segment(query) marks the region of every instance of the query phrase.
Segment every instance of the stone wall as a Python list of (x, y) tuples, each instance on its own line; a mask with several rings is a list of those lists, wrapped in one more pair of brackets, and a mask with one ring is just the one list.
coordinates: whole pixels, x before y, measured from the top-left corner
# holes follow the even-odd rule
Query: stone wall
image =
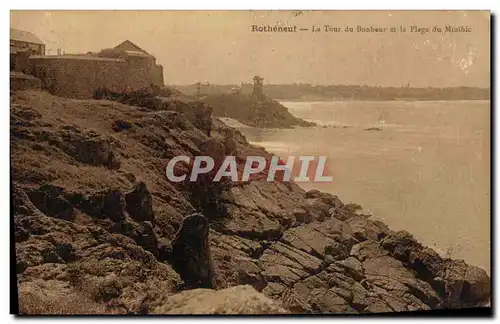
[(40, 89), (41, 87), (41, 80), (32, 76), (17, 72), (11, 72), (10, 75), (10, 90), (13, 91), (17, 90)]
[(156, 65), (155, 63), (152, 73), (153, 83), (158, 86), (164, 86), (163, 70), (163, 66), (161, 65)]
[(145, 60), (130, 58), (132, 59), (102, 58), (104, 57), (63, 55), (64, 56), (31, 56), (29, 59), (29, 72), (42, 80), (42, 87), (52, 93), (59, 96), (75, 98), (92, 98), (95, 90), (99, 88), (106, 88), (115, 92), (136, 91), (150, 86), (153, 82), (151, 69)]
[(144, 85), (136, 89), (134, 86), (134, 90), (140, 90), (140, 88), (147, 87), (151, 85), (152, 81), (150, 77), (148, 60), (141, 57), (130, 57), (127, 59), (128, 65), (128, 81), (131, 85)]
[(11, 71), (20, 72), (24, 73), (28, 71), (28, 59), (30, 55), (30, 52), (26, 50), (22, 50), (24, 51), (11, 52), (10, 55), (10, 69)]
[(45, 55), (45, 45), (43, 44), (38, 44), (13, 40), (10, 40), (10, 49), (15, 52), (20, 51), (29, 50), (30, 54), (35, 55)]
[(163, 67), (156, 64), (154, 57), (149, 57), (125, 56), (126, 61), (129, 63), (129, 77), (135, 80), (138, 78), (141, 80), (146, 79), (148, 80), (148, 85), (153, 84), (157, 86), (163, 86)]

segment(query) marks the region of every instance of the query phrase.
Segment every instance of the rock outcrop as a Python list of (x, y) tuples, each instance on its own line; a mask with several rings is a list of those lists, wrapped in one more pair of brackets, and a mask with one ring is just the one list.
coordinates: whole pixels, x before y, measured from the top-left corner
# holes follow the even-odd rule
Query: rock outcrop
[(419, 243), (406, 231), (393, 231), (381, 222), (361, 213), (358, 205), (344, 203), (334, 195), (313, 190), (306, 192), (294, 183), (270, 182), (258, 177), (248, 182), (230, 183), (212, 188), (169, 182), (165, 176), (166, 163), (175, 155), (193, 156), (211, 151), (215, 159), (228, 154), (235, 155), (239, 169), (243, 167), (245, 157), (251, 155), (270, 156), (262, 149), (249, 145), (241, 133), (216, 120), (210, 125), (210, 137), (202, 124), (195, 125), (186, 112), (131, 106), (108, 100), (77, 100), (58, 98), (43, 92), (25, 91), (11, 95), (12, 217), (15, 227), (16, 270), (18, 279), (21, 312), (34, 314), (102, 314), (194, 313), (209, 314), (283, 313), (283, 309), (291, 313), (357, 313), (390, 312), (483, 306), (489, 302), (491, 293), (490, 279), (485, 271), (462, 261), (445, 258)]
[(267, 98), (263, 100), (259, 100), (252, 96), (246, 96), (239, 94), (223, 94), (219, 95), (210, 95), (203, 100), (213, 107), (213, 115), (220, 117), (228, 117), (233, 118), (246, 125), (261, 128), (290, 128), (296, 126), (315, 126), (314, 123), (303, 120), (292, 115), (287, 109), (277, 101)]

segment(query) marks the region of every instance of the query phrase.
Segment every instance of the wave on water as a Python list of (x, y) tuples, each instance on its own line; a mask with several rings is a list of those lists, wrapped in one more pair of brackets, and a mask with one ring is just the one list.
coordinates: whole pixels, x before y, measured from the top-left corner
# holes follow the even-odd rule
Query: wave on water
[(371, 124), (349, 124), (341, 123), (337, 121), (331, 120), (309, 119), (304, 119), (307, 121), (316, 123), (317, 125), (322, 127), (324, 126), (328, 126), (340, 128), (345, 127), (354, 127), (366, 129), (367, 128), (374, 127), (378, 127), (382, 129), (387, 128), (400, 128), (405, 126), (398, 124), (377, 123)]
[(309, 122), (313, 122), (317, 125), (320, 126), (334, 126), (338, 127), (347, 126), (351, 126), (353, 125), (348, 125), (342, 124), (336, 121), (330, 120), (309, 119), (308, 119), (304, 119)]
[(330, 103), (336, 103), (336, 101), (283, 101), (279, 103), (286, 107), (290, 106), (299, 107), (305, 107), (313, 105), (322, 105)]
[(297, 146), (290, 143), (277, 141), (249, 141), (249, 143), (253, 145), (262, 147), (268, 151), (272, 153), (286, 153), (295, 152), (298, 148)]
[(312, 110), (314, 107), (315, 103), (309, 102), (280, 102), (280, 104), (287, 108), (290, 112), (297, 111), (303, 111)]
[(219, 121), (220, 120), (226, 124), (227, 126), (235, 128), (253, 128), (253, 127), (246, 125), (242, 123), (235, 119), (228, 117), (219, 117)]
[(400, 124), (382, 123), (376, 123), (373, 125), (371, 126), (379, 127), (383, 129), (384, 128), (407, 128), (407, 126), (405, 125)]

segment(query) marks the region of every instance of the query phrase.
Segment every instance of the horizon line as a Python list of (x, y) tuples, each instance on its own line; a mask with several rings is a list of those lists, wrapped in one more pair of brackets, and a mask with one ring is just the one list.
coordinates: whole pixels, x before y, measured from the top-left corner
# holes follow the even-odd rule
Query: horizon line
[[(487, 87), (477, 86), (468, 86), (464, 85), (450, 86), (432, 86), (424, 87), (420, 86), (416, 87), (403, 85), (399, 86), (374, 85), (358, 84), (316, 84), (316, 85), (309, 83), (270, 83), (263, 86), (293, 86), (308, 85), (312, 87), (339, 86), (337, 87), (358, 87), (381, 88), (386, 88), (421, 89), (439, 89), (462, 88), (469, 88), (484, 89), (491, 90), (491, 86)], [(234, 83), (229, 83), (225, 84), (221, 83), (211, 83), (207, 84), (206, 81), (202, 82), (200, 81), (201, 85), (210, 87), (213, 86), (223, 86), (232, 87), (241, 85), (242, 83), (238, 84)], [(196, 81), (195, 83), (185, 84), (165, 83), (166, 86), (177, 86), (181, 87), (188, 86), (196, 86)], [(249, 82), (245, 82), (244, 84), (253, 85), (253, 83)]]

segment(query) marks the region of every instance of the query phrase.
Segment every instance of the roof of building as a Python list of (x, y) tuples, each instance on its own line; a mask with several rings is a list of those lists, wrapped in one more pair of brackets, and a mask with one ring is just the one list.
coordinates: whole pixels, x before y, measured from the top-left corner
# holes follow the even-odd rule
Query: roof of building
[(127, 50), (123, 52), (128, 56), (139, 57), (149, 58), (152, 57), (150, 54), (139, 51), (135, 51)]
[(104, 61), (125, 62), (125, 60), (117, 58), (110, 58), (100, 57), (88, 55), (37, 55), (33, 55), (28, 58), (31, 59), (60, 59), (79, 60), (83, 60)]
[(39, 44), (44, 44), (44, 42), (40, 40), (37, 36), (30, 32), (26, 31), (19, 30), (11, 28), (10, 29), (10, 39), (13, 40), (30, 43)]
[(123, 51), (135, 51), (144, 53), (148, 55), (150, 55), (149, 53), (134, 43), (129, 40), (126, 40), (113, 48), (116, 49)]

